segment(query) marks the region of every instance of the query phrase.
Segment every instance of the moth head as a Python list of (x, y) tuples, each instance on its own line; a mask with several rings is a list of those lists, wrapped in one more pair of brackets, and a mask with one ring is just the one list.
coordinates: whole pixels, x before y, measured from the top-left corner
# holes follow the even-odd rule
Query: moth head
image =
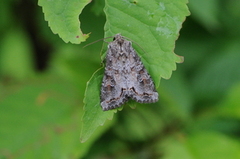
[(125, 40), (124, 40), (123, 36), (120, 35), (122, 34), (116, 34), (113, 39), (113, 41), (119, 44), (120, 45), (122, 45), (123, 44)]

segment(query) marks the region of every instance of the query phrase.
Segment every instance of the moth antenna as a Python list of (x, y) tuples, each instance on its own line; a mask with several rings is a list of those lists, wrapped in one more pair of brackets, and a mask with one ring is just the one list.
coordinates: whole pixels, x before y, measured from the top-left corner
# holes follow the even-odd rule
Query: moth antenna
[[(108, 37), (104, 38), (103, 38), (90, 43), (82, 47), (84, 48), (95, 43), (103, 40), (103, 41), (106, 39), (113, 38), (113, 36)], [(107, 41), (105, 41), (105, 42), (106, 42)]]

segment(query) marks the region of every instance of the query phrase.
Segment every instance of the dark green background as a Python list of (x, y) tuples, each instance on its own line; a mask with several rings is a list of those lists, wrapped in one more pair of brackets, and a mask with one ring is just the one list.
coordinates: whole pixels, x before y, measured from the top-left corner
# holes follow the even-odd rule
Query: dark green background
[(100, 55), (102, 47), (102, 41), (82, 49), (85, 44), (103, 38), (105, 18), (99, 1), (94, 1), (85, 8), (80, 16), (82, 32), (87, 33), (92, 32), (86, 43), (78, 45), (64, 43), (58, 36), (53, 34), (44, 20), (44, 16), (36, 1), (26, 0), (9, 0), (1, 3), (0, 8), (0, 123), (0, 158), (127, 158), (150, 158), (185, 159), (189, 158), (204, 159), (226, 158), (231, 159), (240, 158), (240, 98), (240, 19), (239, 0), (224, 1), (218, 0), (190, 0), (189, 7), (191, 14), (184, 23), (179, 38), (176, 43), (175, 53), (185, 58), (184, 63), (177, 65), (177, 69), (169, 80), (162, 79), (158, 91), (160, 95), (159, 103), (146, 105), (137, 105), (136, 110), (125, 106), (123, 110), (117, 113), (112, 121), (107, 121), (102, 127), (98, 128), (86, 143), (80, 143), (79, 139), (81, 126), (81, 118), (83, 114), (83, 99), (87, 81), (96, 70), (101, 67)]

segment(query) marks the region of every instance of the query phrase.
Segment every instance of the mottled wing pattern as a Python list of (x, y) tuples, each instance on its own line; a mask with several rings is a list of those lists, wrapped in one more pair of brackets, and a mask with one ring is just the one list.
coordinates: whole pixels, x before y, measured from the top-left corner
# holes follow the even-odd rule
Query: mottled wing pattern
[[(130, 93), (129, 93), (131, 98), (140, 103), (153, 103), (158, 101), (158, 93), (155, 89), (155, 86), (150, 76), (144, 66), (139, 57), (134, 50), (133, 48), (132, 50), (132, 54), (134, 54), (134, 60), (136, 64), (137, 65), (133, 66), (131, 70), (132, 70), (129, 76), (129, 85), (128, 85)], [(131, 55), (130, 57), (132, 57)]]
[(131, 98), (141, 103), (152, 103), (158, 101), (158, 93), (156, 92), (154, 84), (150, 76), (141, 61), (139, 57), (133, 48), (131, 42), (126, 40), (119, 34), (114, 36), (114, 41), (109, 44), (106, 59), (106, 63), (105, 72), (102, 84), (101, 93), (101, 105), (103, 110), (108, 110), (113, 109), (119, 107)]
[[(101, 105), (103, 110), (108, 110), (116, 108), (125, 103), (128, 99), (127, 94), (126, 96), (127, 90), (127, 88), (121, 87), (125, 85), (122, 80), (118, 79), (122, 77), (118, 76), (112, 76), (111, 73), (112, 69), (106, 66), (105, 70), (105, 74), (103, 78), (102, 86), (101, 91)], [(123, 83), (120, 83), (121, 82)]]

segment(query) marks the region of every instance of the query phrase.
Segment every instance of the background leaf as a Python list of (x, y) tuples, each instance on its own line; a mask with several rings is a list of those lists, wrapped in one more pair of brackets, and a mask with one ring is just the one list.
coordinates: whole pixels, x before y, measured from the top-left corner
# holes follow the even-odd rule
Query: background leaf
[(239, 96), (238, 96), (240, 92), (240, 85), (238, 82), (238, 84), (233, 85), (229, 92), (226, 98), (221, 101), (223, 102), (220, 102), (219, 106), (219, 110), (220, 114), (226, 117), (233, 117), (239, 119), (240, 117), (240, 109)]
[(80, 27), (79, 15), (82, 11), (82, 9), (91, 1), (87, 0), (80, 0), (82, 1), (76, 0), (59, 0), (55, 1), (43, 0), (39, 0), (38, 4), (43, 8), (43, 11), (45, 15), (45, 20), (48, 21), (49, 26), (53, 32), (54, 34), (58, 34), (62, 38), (65, 43), (69, 42), (73, 43), (78, 44), (84, 41), (88, 38), (88, 34), (83, 34), (79, 27)]
[(179, 136), (182, 134), (179, 134), (175, 136), (177, 138), (170, 138), (165, 140), (163, 145), (166, 150), (167, 155), (162, 158), (167, 159), (181, 158), (190, 159), (209, 159), (214, 158), (225, 159), (226, 157), (231, 159), (235, 158), (239, 158), (239, 153), (238, 153), (240, 146), (240, 144), (232, 139), (221, 134), (214, 132), (201, 132), (194, 135), (184, 138), (184, 136)]
[(240, 144), (232, 139), (221, 134), (212, 132), (201, 132), (199, 133), (189, 137), (189, 141), (188, 139), (187, 144), (188, 145), (191, 152), (195, 157), (196, 158), (204, 159), (202, 158), (209, 159), (214, 158), (225, 159), (226, 157), (229, 158), (239, 158), (240, 156), (239, 152), (238, 154), (240, 148)]
[[(31, 44), (28, 38), (23, 31), (17, 28), (12, 28), (9, 32), (9, 33), (4, 36), (4, 39), (0, 45), (1, 45), (0, 50), (1, 54), (0, 55), (0, 75), (5, 76), (12, 77), (17, 79), (22, 80), (25, 78), (33, 75), (33, 64), (32, 59), (33, 61), (33, 56), (31, 55), (32, 47), (31, 49)], [(14, 47), (11, 46), (14, 44)]]
[[(223, 96), (223, 90), (226, 90), (225, 91), (231, 87), (233, 83), (234, 83), (240, 80), (240, 73), (235, 71), (235, 68), (237, 68), (239, 64), (240, 55), (238, 50), (240, 49), (238, 42), (238, 41), (233, 40), (235, 41), (227, 42), (216, 50), (208, 50), (210, 51), (217, 55), (211, 58), (205, 57), (203, 62), (204, 64), (199, 67), (199, 71), (196, 72), (198, 72), (193, 78), (193, 89), (194, 89), (196, 93), (196, 97), (198, 97), (202, 99), (206, 98), (211, 99), (215, 99), (220, 97)], [(205, 92), (207, 91), (208, 93)]]
[(218, 16), (219, 8), (218, 6), (220, 2), (217, 0), (209, 0), (211, 1), (203, 0), (190, 0), (189, 6), (191, 7), (192, 15), (195, 19), (205, 27), (211, 31), (215, 29), (218, 29), (220, 24), (217, 17)]
[[(75, 89), (65, 81), (61, 80), (55, 76), (56, 77), (44, 77), (37, 80), (33, 80), (27, 84), (20, 86), (14, 85), (9, 88), (11, 91), (8, 96), (3, 96), (1, 91), (0, 115), (1, 117), (0, 124), (5, 129), (0, 129), (0, 141), (1, 139), (0, 148), (1, 154), (14, 158), (63, 158), (63, 156), (71, 156), (75, 158), (86, 153), (86, 148), (90, 145), (79, 145), (79, 140), (77, 140), (80, 132), (77, 126), (79, 122), (82, 113), (77, 107), (73, 107), (74, 103)], [(6, 89), (1, 85), (1, 90)], [(57, 153), (50, 153), (55, 152)]]

